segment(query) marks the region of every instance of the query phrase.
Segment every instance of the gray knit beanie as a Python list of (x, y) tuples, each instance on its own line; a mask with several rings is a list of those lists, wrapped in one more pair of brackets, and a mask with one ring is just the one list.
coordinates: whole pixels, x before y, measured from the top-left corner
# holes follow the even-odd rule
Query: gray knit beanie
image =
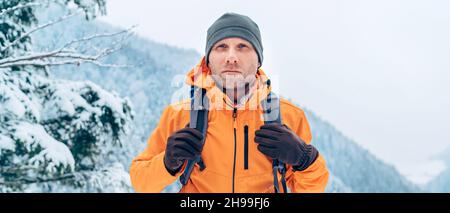
[(208, 65), (209, 55), (214, 44), (223, 39), (233, 37), (238, 37), (246, 40), (252, 44), (257, 53), (260, 65), (262, 65), (263, 57), (263, 49), (260, 32), (258, 25), (252, 20), (247, 16), (242, 15), (234, 13), (225, 13), (210, 26), (207, 32), (207, 38), (205, 55), (206, 61)]

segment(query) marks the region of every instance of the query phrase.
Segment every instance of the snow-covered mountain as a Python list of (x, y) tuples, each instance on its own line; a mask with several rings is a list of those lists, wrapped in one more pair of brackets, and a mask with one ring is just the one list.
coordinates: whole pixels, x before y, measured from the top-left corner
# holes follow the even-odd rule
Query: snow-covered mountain
[(450, 192), (450, 148), (441, 153), (441, 154), (435, 157), (440, 160), (441, 160), (445, 163), (446, 169), (434, 178), (428, 182), (428, 184), (423, 187), (425, 191), (426, 190), (431, 192), (435, 192), (446, 193)]
[[(192, 50), (182, 49), (158, 43), (137, 36), (133, 36), (128, 39), (128, 44), (122, 50), (107, 57), (106, 62), (129, 65), (128, 67), (118, 68), (102, 68), (86, 65), (67, 67), (53, 68), (49, 71), (54, 77), (75, 80), (89, 80), (107, 89), (116, 91), (123, 97), (129, 97), (132, 103), (135, 114), (134, 126), (130, 137), (127, 146), (134, 150), (130, 153), (137, 154), (145, 146), (147, 138), (157, 123), (161, 111), (165, 105), (169, 104), (171, 95), (175, 89), (172, 85), (172, 79), (174, 75), (186, 73), (200, 58), (200, 54)], [(331, 173), (330, 183), (327, 188), (327, 192), (410, 192), (420, 190), (409, 182), (392, 166), (380, 160), (340, 132), (333, 126), (317, 116), (310, 110), (305, 110), (313, 132), (313, 142), (324, 156)], [(54, 26), (34, 36), (41, 48), (45, 48), (91, 32), (110, 32), (120, 30), (100, 22), (85, 23), (84, 19), (70, 19), (68, 24)], [(178, 185), (166, 189), (168, 191), (176, 191)], [(128, 156), (129, 161), (135, 156)], [(302, 107), (308, 103), (301, 103)], [(91, 46), (96, 47), (95, 42)], [(44, 13), (42, 18), (46, 19)]]
[(392, 166), (382, 161), (365, 149), (360, 146), (342, 133), (332, 125), (317, 116), (312, 111), (304, 109), (311, 126), (313, 137), (312, 143), (316, 145), (318, 149), (325, 157), (328, 167), (332, 174), (332, 177), (327, 190), (333, 192), (344, 192), (348, 191), (353, 192), (416, 192), (420, 190), (404, 177)]

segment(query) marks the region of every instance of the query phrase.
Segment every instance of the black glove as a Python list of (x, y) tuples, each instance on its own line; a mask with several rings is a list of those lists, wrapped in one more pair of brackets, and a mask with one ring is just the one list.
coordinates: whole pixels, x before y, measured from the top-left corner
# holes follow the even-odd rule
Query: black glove
[(171, 175), (175, 175), (180, 169), (185, 161), (194, 159), (200, 155), (203, 147), (201, 143), (203, 139), (202, 133), (196, 129), (187, 127), (173, 133), (168, 139), (166, 148), (165, 152), (164, 163), (167, 170)]
[(258, 145), (258, 149), (259, 151), (273, 159), (277, 159), (285, 163), (292, 165), (294, 170), (298, 171), (302, 171), (309, 167), (316, 159), (318, 156), (318, 152), (316, 148), (311, 145), (307, 144), (299, 138), (299, 136), (285, 125), (283, 125), (276, 123), (272, 123), (263, 125), (259, 130), (255, 131), (255, 136), (254, 140)]

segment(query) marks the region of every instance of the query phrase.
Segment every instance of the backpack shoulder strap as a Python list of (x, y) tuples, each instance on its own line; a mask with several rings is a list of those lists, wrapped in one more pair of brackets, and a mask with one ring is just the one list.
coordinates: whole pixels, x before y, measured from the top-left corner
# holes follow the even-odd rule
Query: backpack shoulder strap
[[(277, 123), (282, 124), (281, 112), (280, 99), (275, 93), (271, 91), (268, 95), (266, 99), (261, 102), (263, 113), (264, 123), (266, 124), (273, 123)], [(281, 180), (284, 193), (287, 193), (287, 188), (285, 174), (286, 176), (286, 164), (276, 159), (274, 159), (272, 163), (274, 183), (274, 187), (275, 193), (280, 192), (279, 188), (278, 179), (278, 171), (282, 175)], [(266, 83), (268, 88), (270, 86), (270, 79)]]
[[(200, 131), (203, 136), (202, 145), (204, 145), (206, 139), (206, 135), (208, 124), (208, 115), (209, 103), (208, 99), (206, 95), (206, 90), (202, 88), (199, 88), (195, 86), (191, 86), (190, 97), (191, 95), (191, 101), (190, 120), (189, 127), (194, 128)], [(199, 164), (201, 172), (205, 167), (205, 166), (200, 156), (195, 159), (188, 161), (185, 170), (180, 178), (180, 182), (185, 186), (189, 179), (193, 169), (196, 163)]]

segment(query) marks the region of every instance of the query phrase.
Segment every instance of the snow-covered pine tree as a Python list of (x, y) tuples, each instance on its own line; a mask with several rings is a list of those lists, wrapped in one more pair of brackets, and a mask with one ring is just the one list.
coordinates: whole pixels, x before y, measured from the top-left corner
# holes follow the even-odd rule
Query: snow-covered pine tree
[(97, 35), (72, 41), (59, 48), (45, 52), (33, 52), (33, 45), (30, 34), (46, 27), (63, 21), (73, 15), (61, 16), (53, 22), (40, 25), (35, 15), (36, 8), (41, 9), (56, 4), (69, 8), (75, 14), (79, 11), (85, 15), (86, 19), (92, 19), (97, 15), (105, 12), (105, 0), (51, 0), (47, 1), (29, 0), (0, 0), (0, 192), (117, 192), (130, 190), (128, 175), (122, 164), (124, 137), (129, 130), (133, 116), (130, 101), (120, 98), (117, 94), (108, 92), (93, 83), (50, 79), (44, 71), (49, 66), (88, 62), (101, 65), (98, 61), (105, 55), (115, 51), (116, 47), (97, 48), (98, 52), (87, 55), (78, 49), (86, 40), (109, 36), (115, 36), (120, 34)]

